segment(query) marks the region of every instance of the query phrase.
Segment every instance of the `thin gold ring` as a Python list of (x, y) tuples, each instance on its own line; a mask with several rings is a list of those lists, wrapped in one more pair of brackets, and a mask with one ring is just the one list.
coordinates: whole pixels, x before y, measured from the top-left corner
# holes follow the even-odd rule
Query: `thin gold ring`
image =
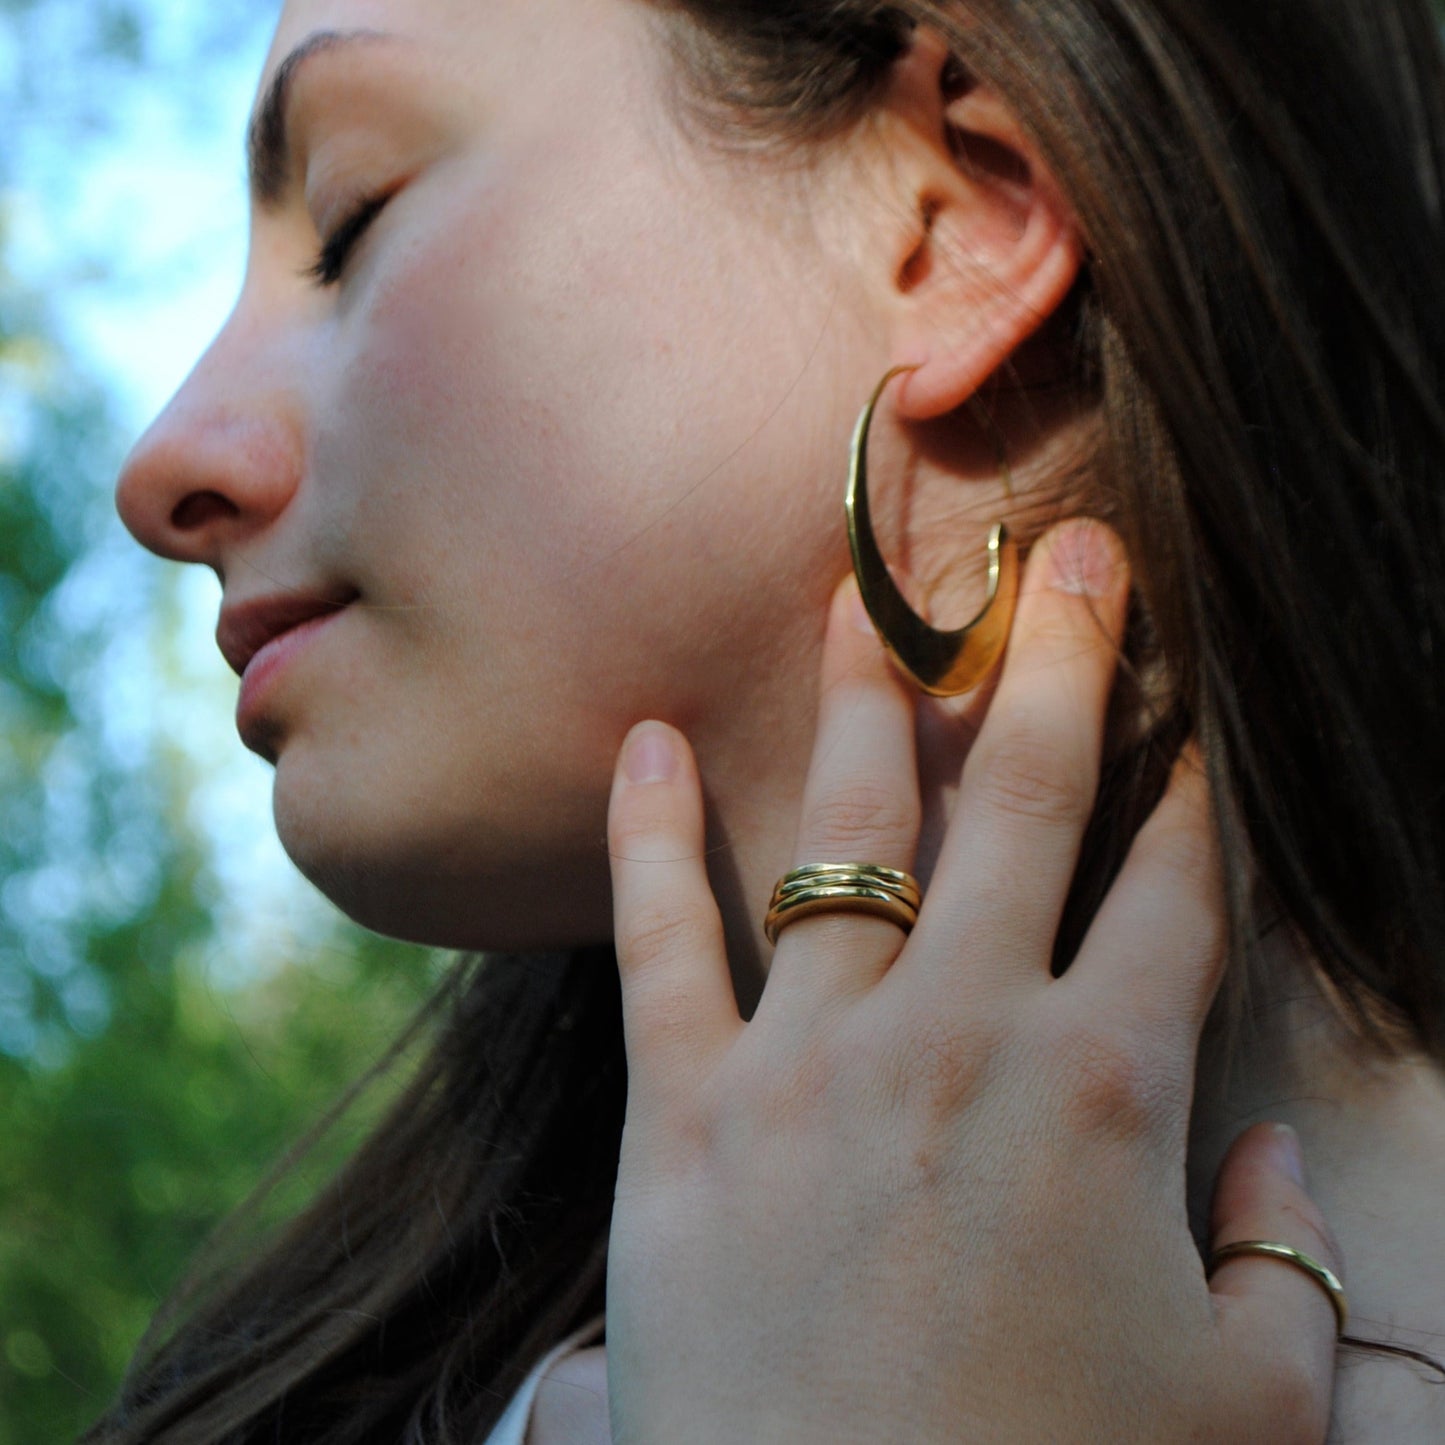
[(1349, 1317), (1348, 1303), (1342, 1283), (1336, 1274), (1327, 1267), (1310, 1256), (1287, 1245), (1262, 1240), (1245, 1240), (1226, 1245), (1213, 1252), (1209, 1261), (1207, 1275), (1211, 1277), (1220, 1265), (1231, 1258), (1246, 1256), (1258, 1256), (1278, 1259), (1302, 1271), (1326, 1293), (1335, 1312), (1337, 1323), (1337, 1334), (1344, 1335)]

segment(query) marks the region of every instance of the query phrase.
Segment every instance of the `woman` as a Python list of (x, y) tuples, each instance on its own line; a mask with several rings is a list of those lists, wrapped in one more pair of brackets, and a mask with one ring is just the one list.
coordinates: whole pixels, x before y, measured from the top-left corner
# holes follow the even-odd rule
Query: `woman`
[[(402, 938), (534, 955), (462, 966), (434, 1008), (442, 1035), (396, 1110), (324, 1197), (258, 1260), (198, 1277), (167, 1313), (98, 1439), (483, 1440), (526, 1375), (560, 1341), (591, 1345), (606, 1296), (611, 1424), (622, 1439), (1323, 1438), (1336, 1295), (1294, 1257), (1220, 1259), (1211, 1294), (1196, 1245), (1265, 1240), (1339, 1262), (1297, 1180), (1290, 1135), (1253, 1130), (1224, 1167), (1212, 1232), (1202, 1216), (1226, 1146), (1256, 1118), (1295, 1125), (1347, 1260), (1358, 1331), (1418, 1351), (1445, 1329), (1445, 1265), (1433, 1203), (1445, 1181), (1440, 642), (1441, 97), (1438, 41), (1423, 3), (1198, 4), (1196, 0), (974, 0), (964, 3), (290, 0), (250, 135), (254, 251), (238, 309), (121, 477), (121, 514), (154, 551), (215, 567), (226, 587), (218, 641), (243, 678), (237, 721), (245, 743), (274, 762), (277, 825), (294, 860), (355, 918)], [(869, 448), (878, 541), (923, 611), (951, 620), (977, 611), (992, 527), (1032, 545), (1004, 671), (957, 699), (913, 701), (842, 589), (814, 682), (830, 599), (849, 562), (840, 500), (842, 439), (886, 372)], [(914, 872), (928, 895), (905, 946), (899, 920), (832, 911), (784, 925), (772, 974), (763, 916), (786, 869), (848, 858)], [(1438, 1439), (1440, 1398), (1400, 1356), (1356, 1354), (1334, 1389), (1336, 1439)], [(596, 1354), (562, 1358), (531, 1438), (569, 1438), (556, 1413), (582, 1400), (594, 1437), (608, 1424)], [(1193, 1054), (1227, 933), (1231, 981), (1204, 1048), (1182, 1184)]]

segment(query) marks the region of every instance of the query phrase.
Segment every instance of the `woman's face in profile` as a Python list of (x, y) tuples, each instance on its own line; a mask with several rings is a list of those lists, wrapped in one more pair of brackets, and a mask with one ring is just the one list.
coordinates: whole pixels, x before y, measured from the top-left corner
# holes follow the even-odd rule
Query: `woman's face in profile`
[(252, 247), (244, 289), (227, 326), (129, 460), (118, 497), (126, 523), (153, 550), (213, 567), (224, 582), (221, 647), (245, 674), (237, 718), (246, 744), (275, 762), (277, 826), (297, 863), (351, 914), (385, 931), (455, 946), (555, 945), (608, 936), (604, 815), (615, 748), (633, 721), (659, 715), (690, 731), (706, 768), (738, 771), (789, 745), (792, 714), (804, 728), (813, 700), (812, 654), (828, 593), (846, 566), (839, 505), (847, 427), (874, 371), (821, 203), (805, 213), (793, 188), (685, 137), (652, 9), (627, 0), (296, 0), (286, 6), (260, 85), (253, 136)]

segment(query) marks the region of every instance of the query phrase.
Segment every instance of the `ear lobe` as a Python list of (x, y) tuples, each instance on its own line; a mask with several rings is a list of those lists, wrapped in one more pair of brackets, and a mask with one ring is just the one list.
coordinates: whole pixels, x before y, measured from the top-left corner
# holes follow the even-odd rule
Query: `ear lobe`
[(939, 37), (924, 29), (898, 67), (884, 109), (890, 122), (883, 132), (895, 185), (902, 181), (913, 224), (896, 236), (890, 294), (892, 350), (896, 362), (917, 365), (899, 386), (897, 405), (909, 419), (924, 420), (950, 412), (967, 400), (1054, 314), (1074, 285), (1082, 265), (1082, 249), (1071, 212), (1033, 142), (999, 95), (958, 71)]

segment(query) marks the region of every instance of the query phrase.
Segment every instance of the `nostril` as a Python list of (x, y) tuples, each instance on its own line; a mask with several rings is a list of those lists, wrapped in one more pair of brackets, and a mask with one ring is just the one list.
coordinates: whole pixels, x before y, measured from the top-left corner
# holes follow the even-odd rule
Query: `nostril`
[(191, 492), (176, 506), (171, 515), (171, 526), (180, 531), (192, 531), (220, 519), (228, 519), (238, 515), (238, 507), (225, 497), (214, 491)]

